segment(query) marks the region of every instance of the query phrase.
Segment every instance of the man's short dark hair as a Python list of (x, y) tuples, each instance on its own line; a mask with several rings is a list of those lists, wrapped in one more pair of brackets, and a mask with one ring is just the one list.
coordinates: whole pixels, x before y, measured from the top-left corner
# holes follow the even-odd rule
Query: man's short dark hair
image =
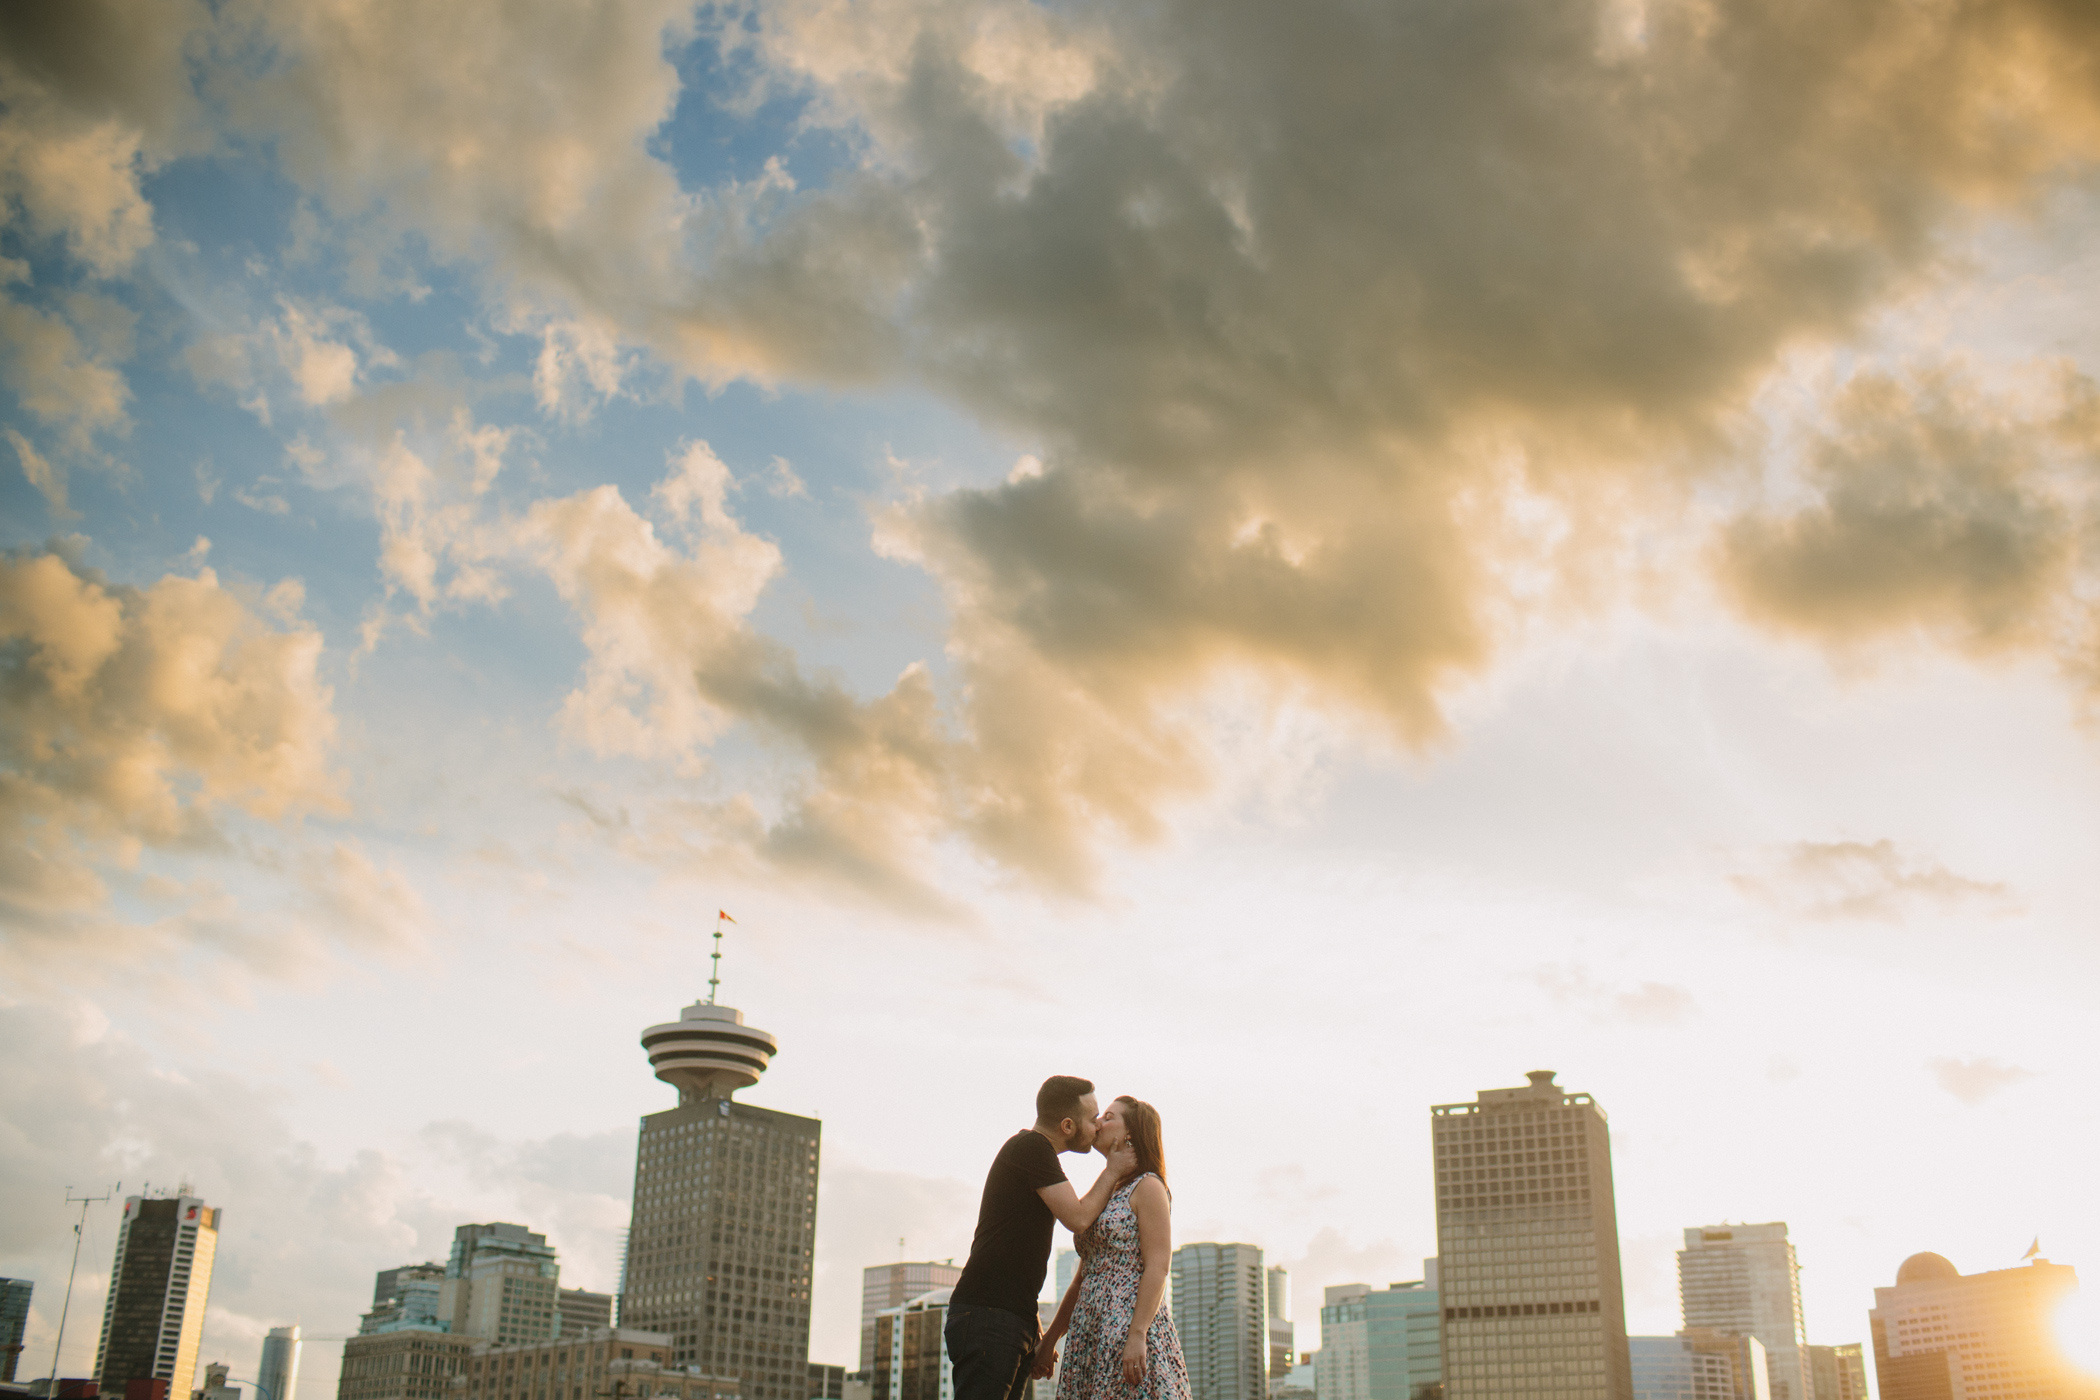
[(1080, 1099), (1095, 1092), (1095, 1085), (1087, 1079), (1066, 1075), (1056, 1075), (1046, 1080), (1039, 1090), (1036, 1101), (1038, 1123), (1054, 1125), (1066, 1119), (1078, 1120), (1081, 1116)]

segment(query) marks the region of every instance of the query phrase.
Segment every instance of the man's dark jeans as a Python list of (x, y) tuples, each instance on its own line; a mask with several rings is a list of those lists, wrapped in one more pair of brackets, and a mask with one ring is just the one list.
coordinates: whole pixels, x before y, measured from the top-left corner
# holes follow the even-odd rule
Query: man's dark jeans
[(948, 1309), (943, 1331), (953, 1372), (955, 1400), (1021, 1400), (1031, 1377), (1041, 1324), (997, 1307), (953, 1303)]

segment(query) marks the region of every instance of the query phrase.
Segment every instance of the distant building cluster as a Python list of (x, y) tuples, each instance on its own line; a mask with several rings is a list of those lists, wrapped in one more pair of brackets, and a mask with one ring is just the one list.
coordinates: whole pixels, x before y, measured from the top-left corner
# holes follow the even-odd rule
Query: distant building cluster
[[(1794, 1246), (1783, 1222), (1688, 1227), (1676, 1259), (1682, 1327), (1669, 1337), (1627, 1335), (1609, 1133), (1603, 1107), (1539, 1070), (1524, 1084), (1429, 1108), (1437, 1251), (1412, 1281), (1325, 1285), (1318, 1352), (1299, 1352), (1288, 1275), (1251, 1242), (1187, 1242), (1172, 1254), (1170, 1300), (1195, 1400), (1871, 1400), (1869, 1349), (1880, 1400), (2100, 1400), (2100, 1389), (2059, 1354), (2049, 1326), (2076, 1273), (2037, 1257), (2024, 1267), (1964, 1276), (1938, 1254), (1913, 1255), (1874, 1297), (1867, 1343), (1808, 1343)], [(821, 1123), (734, 1100), (764, 1074), (778, 1042), (710, 999), (641, 1035), (656, 1076), (677, 1089), (677, 1105), (640, 1120), (632, 1212), (615, 1293), (562, 1287), (559, 1255), (544, 1234), (508, 1221), (458, 1225), (447, 1258), (377, 1270), (370, 1305), (344, 1347), (335, 1400), (954, 1400), (943, 1322), (960, 1271), (953, 1259), (889, 1262), (864, 1269), (857, 1368), (811, 1362), (808, 1350)], [(299, 1400), (300, 1327), (270, 1328), (252, 1377), (197, 1362), (223, 1212), (184, 1188), (125, 1200), (92, 1378), (20, 1378), (31, 1282), (0, 1278), (0, 1400), (244, 1400)], [(1045, 1323), (1075, 1276), (1077, 1255), (1058, 1253)], [(1096, 1400), (1059, 1394), (1056, 1377), (1034, 1383), (1031, 1400)]]

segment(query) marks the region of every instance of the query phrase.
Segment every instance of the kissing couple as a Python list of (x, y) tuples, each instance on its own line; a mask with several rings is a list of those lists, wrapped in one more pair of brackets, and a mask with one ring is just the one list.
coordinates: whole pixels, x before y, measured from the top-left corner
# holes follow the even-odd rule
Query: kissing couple
[[(955, 1400), (1021, 1400), (1030, 1380), (1053, 1375), (1060, 1338), (1067, 1341), (1057, 1400), (1191, 1400), (1190, 1385), (1175, 1327), (1165, 1301), (1171, 1253), (1170, 1195), (1165, 1182), (1160, 1117), (1151, 1105), (1124, 1095), (1100, 1110), (1091, 1081), (1063, 1074), (1046, 1080), (1037, 1094), (1035, 1123), (1001, 1146), (987, 1176), (969, 1258), (950, 1298), (943, 1332), (953, 1372)], [(1040, 1329), (1037, 1299), (1044, 1284), (1056, 1222), (1072, 1230), (1080, 1265), (1047, 1331)], [(1107, 1163), (1087, 1194), (1079, 1197), (1058, 1161), (1059, 1153), (1102, 1152)]]

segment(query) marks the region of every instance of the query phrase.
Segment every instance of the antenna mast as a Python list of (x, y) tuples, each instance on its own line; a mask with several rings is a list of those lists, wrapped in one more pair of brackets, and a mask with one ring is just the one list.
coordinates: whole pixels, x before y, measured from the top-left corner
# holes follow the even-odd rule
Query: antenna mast
[(718, 913), (718, 918), (713, 934), (714, 947), (711, 956), (711, 975), (709, 979), (710, 992), (707, 1000), (709, 1005), (716, 1005), (719, 982), (719, 967), (723, 935), (722, 922), (722, 915)]
[[(77, 1269), (79, 1254), (84, 1238), (84, 1228), (89, 1206), (94, 1203), (107, 1203), (115, 1191), (121, 1189), (121, 1183), (117, 1183), (101, 1196), (71, 1196), (71, 1187), (67, 1188), (67, 1204), (81, 1204), (81, 1219), (74, 1227), (76, 1241), (59, 1323), (48, 1393), (55, 1398), (58, 1390), (57, 1382), (61, 1359), (64, 1332), (70, 1307), (70, 1298)], [(112, 1279), (112, 1290), (117, 1282)]]

